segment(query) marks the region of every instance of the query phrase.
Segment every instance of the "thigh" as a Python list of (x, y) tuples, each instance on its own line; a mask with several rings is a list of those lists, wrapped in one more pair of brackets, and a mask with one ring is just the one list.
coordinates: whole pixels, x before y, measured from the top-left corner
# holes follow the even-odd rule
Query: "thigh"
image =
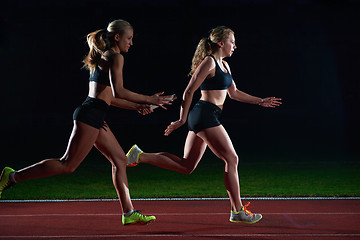
[(105, 123), (103, 127), (100, 130), (99, 136), (98, 137), (95, 143), (95, 147), (113, 164), (117, 166), (118, 164), (122, 163), (126, 164), (127, 163), (127, 159), (125, 154), (123, 150), (118, 142), (116, 138), (106, 123)]
[(189, 131), (186, 140), (184, 150), (184, 165), (190, 168), (195, 169), (198, 164), (200, 161), (205, 151), (207, 146), (205, 142), (198, 136), (192, 131)]
[(70, 139), (65, 153), (61, 160), (65, 165), (72, 169), (76, 169), (91, 150), (99, 134), (99, 130), (84, 123), (76, 121), (74, 121), (74, 125)]
[(237, 159), (237, 155), (232, 143), (232, 142), (228, 134), (222, 125), (219, 126), (206, 129), (205, 129), (199, 132), (198, 135), (209, 147), (215, 155), (224, 161), (228, 161), (231, 159)]

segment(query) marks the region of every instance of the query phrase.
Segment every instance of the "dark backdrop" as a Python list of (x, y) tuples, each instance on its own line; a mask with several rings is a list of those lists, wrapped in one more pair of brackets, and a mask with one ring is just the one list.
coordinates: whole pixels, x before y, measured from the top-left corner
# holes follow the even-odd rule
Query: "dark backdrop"
[[(283, 106), (274, 110), (236, 102), (228, 98), (224, 108), (222, 121), (239, 151), (263, 155), (276, 154), (292, 160), (294, 156), (315, 155), (325, 162), (328, 156), (335, 156), (340, 161), (359, 155), (358, 145), (359, 125), (359, 46), (360, 4), (356, 1), (282, 1), (272, 0), (174, 1), (116, 0), (98, 1), (44, 1), (11, 0), (2, 2), (0, 10), (1, 92), (0, 98), (1, 164), (21, 158), (31, 158), (33, 162), (40, 158), (61, 156), (65, 149), (72, 124), (72, 112), (86, 97), (88, 89), (88, 72), (82, 69), (81, 61), (88, 51), (85, 36), (92, 31), (106, 27), (107, 23), (115, 19), (126, 19), (135, 27), (134, 46), (125, 54), (124, 79), (126, 87), (136, 92), (150, 94), (161, 91), (181, 95), (189, 80), (187, 76), (196, 46), (201, 37), (207, 36), (210, 29), (219, 25), (227, 25), (235, 31), (237, 50), (228, 61), (238, 88), (253, 95), (262, 97), (275, 96), (283, 98)], [(168, 146), (176, 147), (177, 153), (181, 154), (187, 127), (182, 128), (167, 138), (162, 135), (168, 123), (177, 119), (180, 103), (179, 99), (168, 111), (158, 110), (153, 114), (144, 117), (132, 111), (112, 109), (107, 120), (126, 151), (134, 142), (143, 143), (145, 149), (154, 146), (154, 151), (166, 151)]]

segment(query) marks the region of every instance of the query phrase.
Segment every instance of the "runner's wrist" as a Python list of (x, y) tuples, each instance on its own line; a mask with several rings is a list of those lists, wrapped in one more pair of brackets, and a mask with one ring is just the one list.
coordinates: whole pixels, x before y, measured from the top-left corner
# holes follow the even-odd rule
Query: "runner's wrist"
[(262, 105), (263, 102), (264, 104), (264, 99), (260, 98), (257, 103), (257, 105)]

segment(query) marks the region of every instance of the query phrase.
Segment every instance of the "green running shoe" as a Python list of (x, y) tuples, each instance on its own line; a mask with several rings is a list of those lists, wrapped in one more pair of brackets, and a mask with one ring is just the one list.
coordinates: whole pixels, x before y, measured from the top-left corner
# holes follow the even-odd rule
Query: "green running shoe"
[(154, 216), (146, 216), (140, 213), (140, 211), (136, 211), (136, 209), (130, 216), (126, 216), (122, 215), (122, 221), (123, 225), (143, 225), (151, 223), (155, 221), (156, 217)]
[(248, 202), (242, 209), (241, 211), (236, 213), (232, 211), (231, 210), (230, 222), (237, 223), (243, 223), (252, 224), (257, 222), (261, 220), (262, 219), (262, 215), (260, 214), (255, 214), (250, 212), (247, 208), (250, 204), (250, 202)]
[(15, 170), (9, 167), (5, 167), (2, 172), (1, 174), (0, 181), (0, 198), (3, 191), (10, 187), (14, 184), (10, 179), (9, 176), (10, 173), (15, 172)]
[(136, 145), (133, 145), (131, 149), (130, 149), (126, 155), (128, 159), (128, 162), (127, 167), (133, 167), (137, 165), (138, 165), (139, 155), (144, 152), (135, 144)]

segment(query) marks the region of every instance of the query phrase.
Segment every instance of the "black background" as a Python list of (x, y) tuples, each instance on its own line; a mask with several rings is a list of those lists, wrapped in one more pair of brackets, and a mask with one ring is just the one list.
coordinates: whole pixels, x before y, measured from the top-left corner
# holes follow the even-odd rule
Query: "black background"
[[(226, 59), (229, 63), (238, 88), (250, 94), (261, 97), (275, 96), (283, 98), (283, 105), (276, 109), (266, 109), (258, 106), (241, 103), (228, 99), (224, 107), (222, 121), (239, 152), (246, 151), (258, 154), (278, 154), (288, 157), (313, 153), (326, 162), (327, 156), (337, 156), (339, 162), (354, 156), (358, 161), (359, 109), (358, 104), (360, 95), (359, 76), (360, 4), (356, 1), (280, 1), (272, 0), (174, 1), (116, 0), (98, 1), (34, 1), (3, 1), (0, 8), (1, 96), (0, 102), (1, 164), (20, 158), (30, 158), (34, 162), (46, 157), (60, 157), (65, 149), (72, 125), (72, 112), (86, 98), (88, 90), (88, 72), (82, 69), (81, 61), (87, 53), (86, 35), (91, 32), (106, 27), (108, 22), (117, 19), (125, 19), (134, 26), (134, 46), (125, 55), (124, 78), (125, 86), (133, 91), (149, 95), (160, 91), (181, 96), (189, 80), (187, 75), (197, 43), (212, 28), (222, 24), (234, 29), (237, 49), (231, 58)], [(180, 99), (168, 111), (158, 110), (149, 116), (142, 116), (134, 112), (112, 108), (107, 120), (125, 151), (137, 140), (146, 146), (156, 146), (154, 151), (167, 151), (167, 145), (175, 145), (181, 155), (187, 128), (183, 127), (169, 137), (163, 137), (163, 131), (170, 122), (178, 119)]]

